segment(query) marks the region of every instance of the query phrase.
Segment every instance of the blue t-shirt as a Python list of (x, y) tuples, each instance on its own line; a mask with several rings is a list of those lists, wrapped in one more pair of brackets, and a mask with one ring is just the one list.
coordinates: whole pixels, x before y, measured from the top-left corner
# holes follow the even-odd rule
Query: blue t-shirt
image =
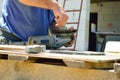
[(29, 36), (36, 36), (47, 35), (48, 33), (48, 29), (50, 25), (50, 23), (54, 20), (54, 16), (52, 11), (50, 10), (40, 8), (29, 6), (27, 6), (21, 3), (17, 0), (4, 0), (2, 11), (2, 16), (0, 18), (0, 26), (5, 29), (9, 32), (13, 33), (14, 34), (20, 38), (24, 41), (27, 41)]

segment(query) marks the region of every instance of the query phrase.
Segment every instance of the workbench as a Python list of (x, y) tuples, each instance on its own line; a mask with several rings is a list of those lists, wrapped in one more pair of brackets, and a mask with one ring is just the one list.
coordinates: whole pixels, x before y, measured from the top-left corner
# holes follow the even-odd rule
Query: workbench
[(119, 62), (120, 60), (120, 55), (116, 54), (98, 55), (80, 54), (76, 54), (54, 53), (49, 53), (49, 51), (40, 53), (38, 54), (29, 54), (24, 52), (26, 51), (22, 50), (0, 50), (0, 80), (120, 80), (120, 73), (115, 73), (113, 69), (113, 64)]
[[(96, 34), (97, 40), (97, 44), (100, 44), (101, 45), (100, 50), (97, 51), (102, 51), (103, 52), (105, 47), (106, 41), (107, 36), (120, 36), (120, 33), (118, 32), (108, 32), (96, 31), (98, 32), (94, 32), (92, 33)], [(104, 39), (101, 41), (98, 39), (100, 38)]]

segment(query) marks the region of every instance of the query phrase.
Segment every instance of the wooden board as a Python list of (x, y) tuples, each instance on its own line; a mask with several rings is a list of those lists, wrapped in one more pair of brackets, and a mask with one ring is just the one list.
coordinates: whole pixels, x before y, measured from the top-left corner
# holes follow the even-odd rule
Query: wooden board
[[(14, 58), (16, 59), (11, 58), (13, 59), (11, 60), (22, 61), (32, 60), (30, 59), (34, 60), (38, 59), (37, 60), (42, 58), (43, 59), (44, 57), (44, 60), (47, 59), (60, 60), (64, 62), (67, 66), (71, 67), (75, 67), (88, 68), (113, 68), (113, 64), (116, 62), (120, 61), (120, 55), (114, 55), (110, 54), (104, 55), (84, 55), (76, 54), (78, 55), (74, 54), (65, 54), (53, 53), (45, 52), (37, 54), (29, 54), (24, 52), (26, 51), (22, 50), (0, 50), (0, 55), (6, 55), (8, 56), (7, 60), (9, 57), (10, 55), (11, 57), (11, 53), (13, 58), (14, 56), (17, 57), (22, 57), (20, 58)], [(54, 61), (53, 62), (54, 64)]]
[[(67, 52), (63, 50), (62, 52), (64, 53), (58, 52), (57, 52), (54, 50), (46, 50), (46, 52), (42, 52), (37, 54), (27, 53), (25, 51), (25, 46), (21, 46), (9, 45), (0, 45), (0, 58), (2, 59), (6, 59), (16, 61), (23, 61), (21, 62), (28, 61), (36, 62), (40, 62), (44, 63), (42, 62), (53, 64), (55, 63), (55, 64), (61, 64), (66, 65), (70, 67), (74, 67), (87, 68), (113, 68), (113, 64), (120, 61), (120, 54), (106, 54), (106, 53), (101, 55), (97, 55), (102, 53), (98, 52), (77, 52), (76, 54), (76, 51), (67, 51)], [(54, 62), (58, 62), (56, 63)]]
[(40, 58), (45, 58), (60, 59), (65, 59), (70, 60), (68, 59), (73, 60), (79, 61), (83, 60), (81, 61), (95, 62), (109, 62), (116, 61), (120, 61), (120, 55), (119, 54), (117, 55), (113, 54), (99, 55), (88, 55), (74, 54), (64, 54), (54, 53), (44, 52), (36, 54), (31, 54), (27, 53), (26, 54), (24, 50), (0, 50), (0, 54), (4, 54), (9, 55), (10, 54), (23, 55), (31, 57)]
[(120, 74), (116, 74), (116, 73), (109, 71), (111, 70), (89, 69), (73, 68), (62, 66), (51, 65), (41, 64), (31, 63), (21, 62), (17, 62), (5, 60), (0, 60), (0, 80), (120, 80)]
[[(70, 51), (66, 53), (64, 52), (67, 52), (63, 50), (63, 53), (56, 53), (54, 51), (56, 50), (45, 50), (47, 51), (45, 52), (44, 52), (36, 54), (30, 54), (25, 52), (25, 46), (8, 45), (0, 45), (0, 54), (5, 54), (7, 55), (12, 54), (23, 55), (31, 57), (42, 58), (46, 58), (61, 59), (67, 59), (68, 61), (68, 59), (72, 60), (70, 59), (74, 60), (78, 60), (76, 61), (81, 60), (79, 61), (83, 60), (81, 61), (96, 62), (104, 62), (119, 61), (120, 59), (120, 54), (114, 55), (116, 54), (108, 54), (104, 53), (103, 55), (97, 55), (95, 54), (99, 53), (97, 54), (102, 53), (104, 52), (92, 52), (88, 51), (84, 52), (75, 53), (75, 51)], [(91, 55), (86, 55), (86, 54), (90, 54)], [(55, 53), (52, 53), (52, 51), (54, 52)]]

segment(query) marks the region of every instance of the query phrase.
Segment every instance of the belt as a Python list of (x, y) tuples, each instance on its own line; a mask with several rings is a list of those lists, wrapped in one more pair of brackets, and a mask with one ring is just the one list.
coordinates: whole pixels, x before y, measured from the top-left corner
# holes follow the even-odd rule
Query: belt
[(22, 41), (22, 39), (21, 39), (14, 34), (7, 31), (3, 29), (0, 29), (2, 33), (1, 36), (4, 36), (7, 40), (12, 41)]
[(21, 40), (23, 39), (21, 39), (12, 33), (9, 32), (5, 30), (0, 28), (1, 33), (0, 36), (1, 36), (0, 40), (0, 44), (9, 44), (22, 45), (26, 45), (28, 43)]

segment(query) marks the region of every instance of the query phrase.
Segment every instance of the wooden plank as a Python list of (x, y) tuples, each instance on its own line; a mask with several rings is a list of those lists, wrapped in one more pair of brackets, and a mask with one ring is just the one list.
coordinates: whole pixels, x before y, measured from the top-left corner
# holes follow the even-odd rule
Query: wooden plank
[(0, 45), (0, 50), (25, 50), (26, 46), (21, 46), (23, 45), (19, 46), (21, 45)]
[(24, 61), (28, 60), (29, 57), (25, 55), (21, 55), (13, 54), (8, 54), (8, 60), (16, 61), (20, 61), (24, 62)]
[[(80, 54), (76, 54), (75, 51), (71, 51), (71, 53), (51, 53), (48, 49), (46, 52), (42, 52), (38, 54), (30, 54), (25, 52), (25, 46), (12, 46), (14, 45), (10, 46), (12, 45), (6, 46), (6, 45), (2, 47), (3, 46), (0, 46), (4, 49), (2, 50), (0, 50), (0, 55), (7, 55), (7, 58), (5, 58), (9, 60), (20, 61), (24, 61), (28, 60), (26, 61), (32, 60), (32, 62), (35, 62), (36, 59), (40, 59), (42, 58), (49, 59), (60, 60), (64, 62), (67, 66), (72, 67), (88, 68), (113, 68), (113, 64), (116, 62), (120, 61), (120, 56), (119, 54), (115, 55), (112, 54), (98, 55), (100, 53), (95, 52), (95, 56), (94, 53), (89, 53), (91, 55), (85, 55), (87, 54), (88, 54), (88, 52), (84, 55), (83, 53), (82, 55), (80, 51)], [(2, 60), (4, 56), (1, 56), (1, 58)], [(11, 46), (12, 49), (8, 48)], [(13, 48), (16, 47), (15, 49)]]
[(25, 55), (31, 57), (35, 57), (39, 58), (43, 57), (41, 58), (46, 58), (61, 59), (68, 59), (72, 60), (70, 59), (76, 60), (80, 60), (81, 62), (81, 60), (85, 61), (94, 62), (104, 62), (119, 61), (120, 59), (120, 55), (119, 54), (117, 55), (112, 54), (114, 55), (111, 54), (99, 55), (93, 55), (95, 54), (91, 55), (87, 55), (77, 54), (72, 53), (74, 54), (70, 53), (69, 55), (69, 53), (67, 54), (51, 53), (51, 52), (47, 50), (46, 52), (42, 52), (38, 54), (29, 54), (25, 52), (25, 50), (26, 46), (22, 46), (8, 45), (0, 45), (0, 54), (7, 54), (5, 55), (12, 54)]
[(7, 55), (9, 56), (11, 54), (19, 56), (27, 56), (28, 61), (29, 60), (33, 59), (31, 60), (35, 60), (37, 59), (41, 60), (41, 57), (43, 60), (43, 58), (47, 59), (62, 60), (67, 66), (72, 67), (88, 68), (113, 68), (113, 64), (118, 61), (120, 61), (120, 55), (103, 55), (105, 56), (101, 55), (103, 56), (99, 55), (101, 56), (87, 55), (75, 55), (71, 54), (73, 55), (69, 54), (71, 55), (52, 53), (47, 53), (47, 52), (36, 54), (29, 54), (24, 52), (26, 51), (20, 50), (11, 50), (13, 51), (9, 50), (8, 51), (6, 50), (0, 50), (0, 55)]
[(106, 54), (107, 53), (116, 54), (120, 54), (120, 41), (108, 41), (106, 44), (105, 49)]
[(0, 80), (120, 80), (120, 74), (117, 74), (108, 70), (105, 70), (89, 69), (73, 68), (61, 66), (52, 65), (40, 64), (31, 63), (21, 62), (17, 62), (4, 60), (0, 60)]
[(5, 55), (12, 54), (25, 55), (30, 57), (41, 58), (46, 58), (57, 59), (61, 59), (74, 60), (79, 61), (83, 60), (81, 61), (95, 62), (107, 62), (120, 61), (120, 55), (119, 54), (117, 55), (112, 54), (100, 55), (78, 55), (74, 54), (76, 55), (72, 54), (62, 54), (54, 53), (42, 52), (38, 54), (29, 54), (24, 52), (26, 51), (20, 50), (11, 50), (13, 51), (9, 50), (0, 50), (0, 54), (7, 54)]

